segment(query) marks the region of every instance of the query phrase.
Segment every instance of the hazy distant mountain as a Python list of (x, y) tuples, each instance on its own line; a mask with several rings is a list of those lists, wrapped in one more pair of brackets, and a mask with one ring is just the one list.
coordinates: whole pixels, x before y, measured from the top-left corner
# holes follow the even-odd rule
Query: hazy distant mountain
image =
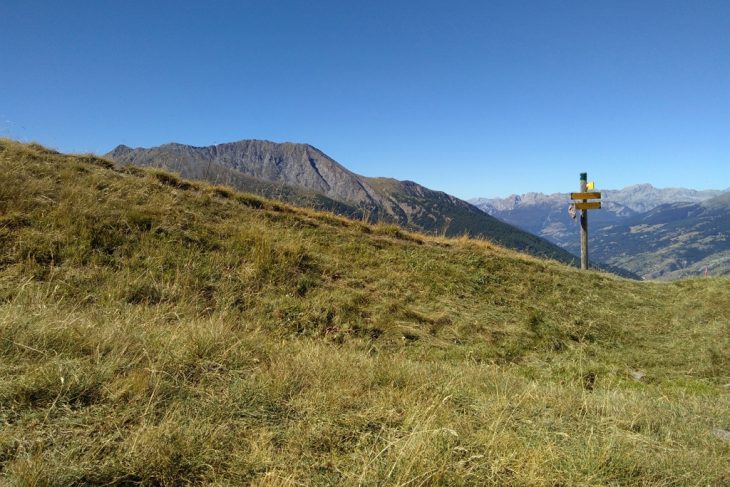
[[(719, 195), (728, 190), (698, 190), (683, 188), (657, 188), (649, 184), (637, 184), (618, 190), (601, 190), (604, 202), (611, 202), (628, 208), (639, 213), (650, 210), (662, 204), (681, 202), (701, 202)], [(564, 203), (569, 200), (569, 193), (555, 193), (551, 194), (535, 193), (528, 193), (521, 195), (512, 195), (505, 198), (476, 198), (468, 201), (485, 210), (508, 211), (524, 206), (532, 206), (545, 204)]]
[(607, 190), (603, 191), (603, 197), (608, 201), (613, 201), (621, 204), (639, 213), (648, 211), (661, 205), (680, 202), (699, 203), (715, 197), (728, 190), (698, 190), (683, 188), (656, 188), (649, 184), (631, 185), (621, 190)]
[[(567, 210), (570, 200), (569, 193), (544, 194), (540, 193), (529, 193), (522, 195), (514, 195), (504, 198), (477, 198), (468, 201), (489, 214), (529, 232), (546, 238), (562, 247), (576, 251), (577, 222), (569, 217)], [(615, 224), (663, 204), (683, 202), (694, 203), (701, 202), (719, 195), (724, 191), (716, 190), (708, 190), (700, 191), (682, 188), (656, 188), (649, 184), (641, 184), (627, 187), (620, 190), (602, 190), (602, 210), (590, 212), (590, 224), (593, 229)]]
[[(529, 232), (543, 237), (565, 248), (571, 245), (575, 241), (577, 233), (576, 221), (570, 218), (567, 210), (570, 202), (569, 194), (558, 193), (547, 195), (540, 193), (528, 193), (524, 195), (513, 195), (507, 198), (495, 199), (486, 199), (482, 198), (470, 200), (471, 203), (489, 214)], [(600, 226), (613, 224), (622, 219), (635, 215), (636, 211), (620, 202), (613, 200), (606, 194), (603, 200), (603, 209), (599, 212), (591, 212), (591, 226)]]
[[(656, 233), (646, 232), (640, 237), (633, 235), (630, 229), (634, 222), (641, 222), (644, 217), (652, 219), (661, 214), (662, 223), (669, 228), (690, 231), (686, 223), (677, 227), (671, 226), (672, 218), (681, 220), (682, 212), (679, 208), (702, 207), (702, 202), (721, 201), (725, 192), (718, 190), (700, 191), (682, 188), (656, 188), (648, 184), (640, 184), (617, 190), (602, 190), (603, 209), (590, 212), (589, 225), (591, 244), (591, 260), (619, 266), (648, 278), (673, 278), (689, 271), (703, 252), (689, 251), (687, 255), (677, 253), (678, 248), (671, 243), (678, 238), (679, 234), (662, 232)], [(494, 216), (532, 233), (542, 236), (575, 254), (579, 252), (578, 222), (570, 218), (567, 211), (570, 200), (569, 193), (549, 194), (530, 193), (523, 195), (513, 195), (506, 198), (487, 199), (483, 198), (471, 200), (479, 208)], [(710, 235), (714, 232), (724, 236), (722, 227), (715, 227), (712, 219), (705, 219), (703, 224)], [(717, 240), (715, 244), (702, 247), (719, 253), (730, 247), (724, 240)], [(661, 250), (661, 256), (650, 257), (649, 253)], [(620, 236), (622, 231), (626, 233), (625, 239)], [(646, 250), (640, 248), (645, 242)], [(654, 237), (657, 241), (649, 244)], [(678, 266), (685, 269), (681, 273)], [(637, 256), (631, 259), (629, 254)]]
[(549, 242), (490, 216), (468, 203), (445, 193), (431, 190), (413, 182), (382, 178), (369, 178), (355, 174), (317, 149), (307, 144), (278, 143), (256, 140), (241, 141), (206, 147), (197, 147), (173, 143), (147, 149), (119, 146), (106, 155), (121, 165), (151, 166), (169, 169), (189, 178), (202, 179), (298, 204), (329, 209), (340, 214), (377, 221), (393, 222), (408, 228), (437, 234), (483, 236), (507, 247), (566, 262), (575, 263), (575, 256)]

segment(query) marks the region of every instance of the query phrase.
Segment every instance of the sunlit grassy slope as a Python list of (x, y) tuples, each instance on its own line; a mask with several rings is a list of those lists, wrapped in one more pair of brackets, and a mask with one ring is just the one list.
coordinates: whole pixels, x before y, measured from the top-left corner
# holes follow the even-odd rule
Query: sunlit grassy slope
[(241, 485), (728, 485), (730, 478), (730, 357), (729, 338), (730, 280), (690, 280), (669, 284), (639, 283), (526, 257), (480, 241), (435, 239), (296, 208), (151, 171), (114, 171), (107, 162), (88, 156), (63, 156), (37, 146), (1, 141), (0, 150), (0, 479), (12, 485), (173, 485), (184, 484)]

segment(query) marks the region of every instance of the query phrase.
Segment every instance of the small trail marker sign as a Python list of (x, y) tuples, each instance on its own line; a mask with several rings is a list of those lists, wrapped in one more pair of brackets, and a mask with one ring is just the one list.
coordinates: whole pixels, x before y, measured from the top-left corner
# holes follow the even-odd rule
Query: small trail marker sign
[(585, 203), (579, 202), (575, 204), (576, 209), (584, 210), (595, 209), (601, 209), (601, 202), (589, 202)]
[(571, 193), (571, 199), (574, 200), (601, 199), (601, 193), (599, 192), (580, 192), (576, 193)]
[(595, 186), (594, 182), (587, 182), (587, 173), (580, 173), (580, 192), (571, 194), (572, 203), (569, 207), (569, 212), (574, 219), (576, 210), (581, 210), (580, 221), (581, 231), (580, 235), (581, 243), (581, 269), (588, 269), (588, 210), (597, 209), (601, 209), (601, 202), (597, 201), (589, 202), (590, 199), (601, 199), (601, 193), (588, 190), (593, 190)]

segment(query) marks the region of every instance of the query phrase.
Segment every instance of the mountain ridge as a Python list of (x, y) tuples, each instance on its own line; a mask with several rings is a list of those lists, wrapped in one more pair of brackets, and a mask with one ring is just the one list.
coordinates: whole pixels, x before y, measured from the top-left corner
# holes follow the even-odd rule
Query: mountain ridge
[[(619, 189), (609, 189), (601, 190), (604, 199), (624, 206), (636, 212), (643, 212), (665, 203), (686, 202), (700, 202), (730, 191), (730, 188), (719, 190), (712, 189), (704, 190), (697, 190), (689, 188), (672, 187), (666, 188), (658, 188), (649, 183), (639, 183)], [(504, 197), (485, 198), (481, 197), (470, 198), (467, 201), (487, 211), (491, 209), (501, 211), (512, 210), (525, 204), (540, 204), (544, 202), (557, 200), (568, 201), (570, 193), (566, 192), (549, 193), (535, 192), (529, 192), (521, 194), (514, 194)], [(647, 198), (647, 193), (654, 196)]]
[(240, 178), (236, 173), (270, 184), (282, 184), (288, 186), (288, 193), (281, 198), (285, 201), (307, 199), (298, 194), (301, 190), (317, 193), (337, 203), (328, 205), (335, 212), (351, 217), (399, 224), (405, 228), (435, 234), (481, 236), (511, 248), (573, 264), (577, 262), (576, 257), (552, 243), (486, 214), (469, 203), (444, 192), (432, 190), (412, 181), (401, 181), (390, 178), (367, 177), (356, 174), (312, 145), (288, 142), (280, 143), (265, 140), (244, 139), (234, 142), (201, 147), (172, 143), (150, 148), (130, 148), (121, 144), (105, 155), (121, 166), (130, 165), (168, 169), (187, 177), (231, 185), (237, 189), (276, 198), (270, 189), (264, 191), (258, 183)]
[[(359, 177), (312, 145), (288, 142), (278, 143), (266, 140), (244, 139), (238, 141), (201, 147), (172, 142), (151, 148), (140, 148), (132, 149), (126, 146), (118, 146), (106, 155), (114, 160), (129, 163), (148, 161), (150, 157), (165, 158), (176, 158), (180, 163), (198, 161), (212, 162), (228, 168), (233, 169), (255, 178), (270, 182), (280, 182), (316, 191), (335, 200), (369, 204), (375, 203), (376, 197), (371, 190)], [(244, 160), (249, 164), (240, 164)]]

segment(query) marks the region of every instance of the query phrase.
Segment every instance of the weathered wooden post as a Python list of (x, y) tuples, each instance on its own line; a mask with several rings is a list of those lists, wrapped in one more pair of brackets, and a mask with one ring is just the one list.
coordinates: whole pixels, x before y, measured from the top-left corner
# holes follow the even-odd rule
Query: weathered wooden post
[(593, 190), (593, 182), (589, 187), (587, 179), (587, 173), (580, 173), (580, 192), (576, 193), (571, 193), (571, 200), (573, 200), (570, 210), (575, 219), (574, 212), (577, 209), (581, 210), (580, 219), (581, 269), (585, 270), (589, 267), (588, 250), (588, 209), (601, 209), (601, 202), (589, 202), (588, 199), (601, 199), (601, 192), (588, 192), (589, 189)]
[[(580, 232), (581, 254), (581, 269), (585, 270), (588, 269), (588, 209), (581, 209), (580, 220), (580, 225), (581, 229)], [(583, 193), (587, 192), (587, 173), (580, 173), (580, 192)], [(586, 198), (582, 202), (587, 203)]]

